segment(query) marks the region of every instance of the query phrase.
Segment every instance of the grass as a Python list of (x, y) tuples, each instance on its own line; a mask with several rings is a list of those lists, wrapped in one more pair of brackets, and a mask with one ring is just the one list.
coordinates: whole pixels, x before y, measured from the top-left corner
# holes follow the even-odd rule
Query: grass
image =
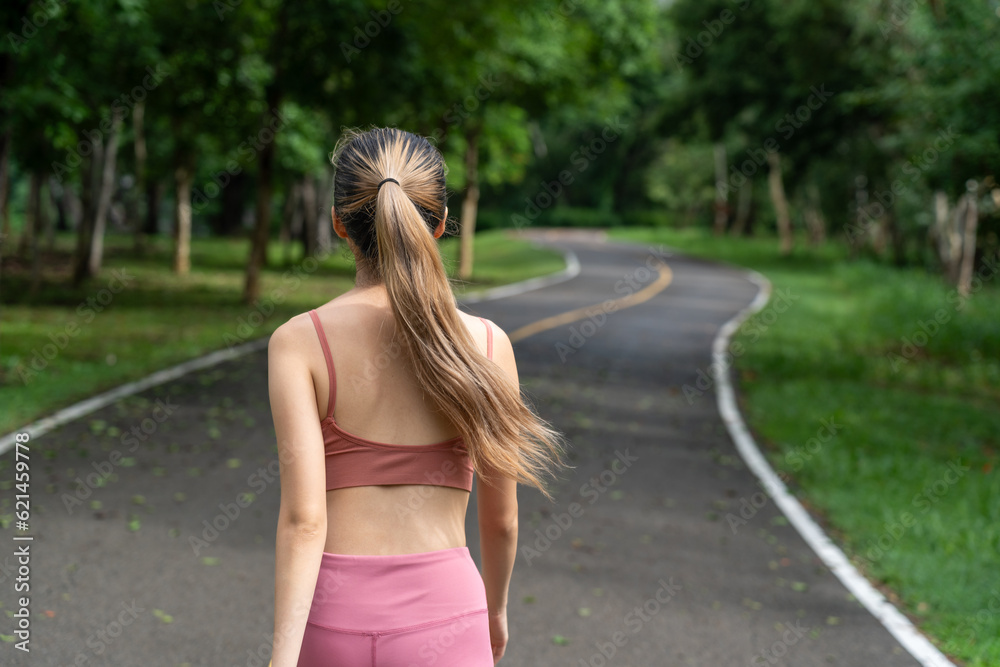
[[(788, 478), (795, 493), (813, 508), (854, 563), (933, 638), (944, 652), (975, 667), (1000, 664), (1000, 327), (1000, 276), (987, 277), (967, 300), (936, 276), (917, 270), (893, 268), (866, 260), (849, 261), (836, 243), (808, 251), (801, 243), (791, 257), (778, 257), (776, 239), (717, 239), (699, 229), (612, 229), (612, 237), (670, 246), (686, 253), (756, 269), (768, 277), (774, 289), (769, 305), (743, 325), (733, 340), (745, 349), (735, 360), (743, 412), (774, 468)], [(786, 294), (787, 309), (777, 303), (781, 293)]]
[[(171, 239), (153, 238), (145, 253), (134, 253), (130, 236), (107, 235), (102, 273), (88, 285), (75, 289), (68, 286), (70, 255), (75, 240), (70, 234), (57, 237), (54, 252), (43, 254), (44, 279), (38, 293), (30, 297), (24, 269), (15, 259), (3, 258), (3, 324), (0, 346), (0, 433), (5, 433), (77, 401), (192, 358), (268, 335), (291, 317), (327, 302), (353, 286), (353, 259), (345, 247), (314, 263), (294, 254), (287, 258), (278, 242), (269, 246), (269, 268), (262, 273), (261, 299), (255, 308), (240, 303), (249, 244), (246, 239), (196, 239), (192, 245), (190, 274), (180, 277), (171, 272)], [(500, 231), (478, 234), (474, 245), (475, 268), (472, 280), (455, 285), (457, 294), (550, 273), (564, 268), (562, 255), (509, 237)], [(458, 240), (450, 237), (439, 244), (450, 275), (457, 265)], [(115, 275), (125, 276), (125, 288)]]

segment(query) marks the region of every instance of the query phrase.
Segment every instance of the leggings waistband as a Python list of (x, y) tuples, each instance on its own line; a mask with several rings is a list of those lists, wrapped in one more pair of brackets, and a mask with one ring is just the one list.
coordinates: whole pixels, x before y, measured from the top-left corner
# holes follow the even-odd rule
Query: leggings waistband
[(311, 622), (327, 628), (359, 632), (385, 631), (420, 625), (434, 620), (451, 618), (486, 609), (487, 605), (483, 581), (467, 547), (463, 546), (427, 552), (385, 555), (353, 555), (324, 552), (309, 618)]

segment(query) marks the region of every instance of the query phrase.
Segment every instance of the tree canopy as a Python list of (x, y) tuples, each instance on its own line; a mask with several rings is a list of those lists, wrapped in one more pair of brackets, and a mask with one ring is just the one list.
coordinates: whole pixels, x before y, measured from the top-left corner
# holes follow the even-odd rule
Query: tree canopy
[[(974, 262), (998, 250), (1000, 144), (1000, 42), (996, 39), (1000, 10), (989, 3), (896, 3), (885, 0), (732, 0), (508, 2), (424, 3), (330, 0), (77, 0), (66, 2), (11, 0), (0, 9), (0, 212), (4, 244), (27, 254), (47, 223), (78, 234), (73, 279), (83, 281), (99, 269), (105, 229), (134, 233), (138, 249), (147, 234), (172, 233), (175, 271), (187, 272), (192, 234), (242, 234), (251, 239), (244, 299), (254, 301), (267, 239), (289, 231), (289, 215), (306, 223), (295, 233), (311, 254), (328, 242), (329, 154), (344, 126), (393, 125), (425, 134), (446, 154), (452, 214), (468, 237), (479, 227), (567, 224), (709, 224), (719, 233), (780, 232), (783, 250), (791, 253), (793, 229), (803, 226), (814, 241), (839, 236), (859, 252), (954, 273), (963, 256)], [(471, 243), (462, 265), (471, 268)]]

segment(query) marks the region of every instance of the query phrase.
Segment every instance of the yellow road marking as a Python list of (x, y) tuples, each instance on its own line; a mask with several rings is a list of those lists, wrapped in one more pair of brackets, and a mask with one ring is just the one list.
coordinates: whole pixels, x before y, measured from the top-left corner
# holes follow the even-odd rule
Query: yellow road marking
[[(599, 311), (612, 312), (643, 303), (665, 289), (672, 281), (673, 274), (669, 266), (661, 262), (655, 267), (659, 274), (655, 281), (637, 292), (615, 299), (605, 301), (601, 303), (576, 309), (560, 314), (547, 317), (521, 327), (510, 334), (509, 339), (513, 343), (545, 331), (567, 324), (587, 318)], [(607, 304), (615, 304), (613, 308), (607, 307)]]

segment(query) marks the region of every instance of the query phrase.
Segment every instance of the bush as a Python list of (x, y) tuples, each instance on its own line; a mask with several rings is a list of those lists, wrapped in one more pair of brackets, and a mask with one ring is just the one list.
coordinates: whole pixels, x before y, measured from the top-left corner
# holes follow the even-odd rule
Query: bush
[[(538, 216), (529, 222), (531, 227), (577, 227), (586, 228), (609, 227), (633, 227), (676, 228), (683, 227), (685, 222), (684, 216), (662, 209), (636, 209), (619, 213), (586, 207), (556, 206), (540, 212)], [(523, 216), (523, 212), (500, 209), (481, 209), (477, 214), (476, 231), (483, 231), (501, 228), (515, 228), (520, 220), (527, 219)], [(459, 216), (454, 216), (456, 223), (455, 229), (458, 229)]]
[(608, 211), (602, 211), (598, 209), (556, 206), (543, 212), (534, 223), (535, 226), (560, 227), (615, 227), (622, 226), (622, 219), (618, 214)]
[(668, 212), (662, 209), (654, 210), (630, 210), (623, 213), (622, 216), (623, 225), (631, 227), (675, 227), (679, 226), (679, 217)]

